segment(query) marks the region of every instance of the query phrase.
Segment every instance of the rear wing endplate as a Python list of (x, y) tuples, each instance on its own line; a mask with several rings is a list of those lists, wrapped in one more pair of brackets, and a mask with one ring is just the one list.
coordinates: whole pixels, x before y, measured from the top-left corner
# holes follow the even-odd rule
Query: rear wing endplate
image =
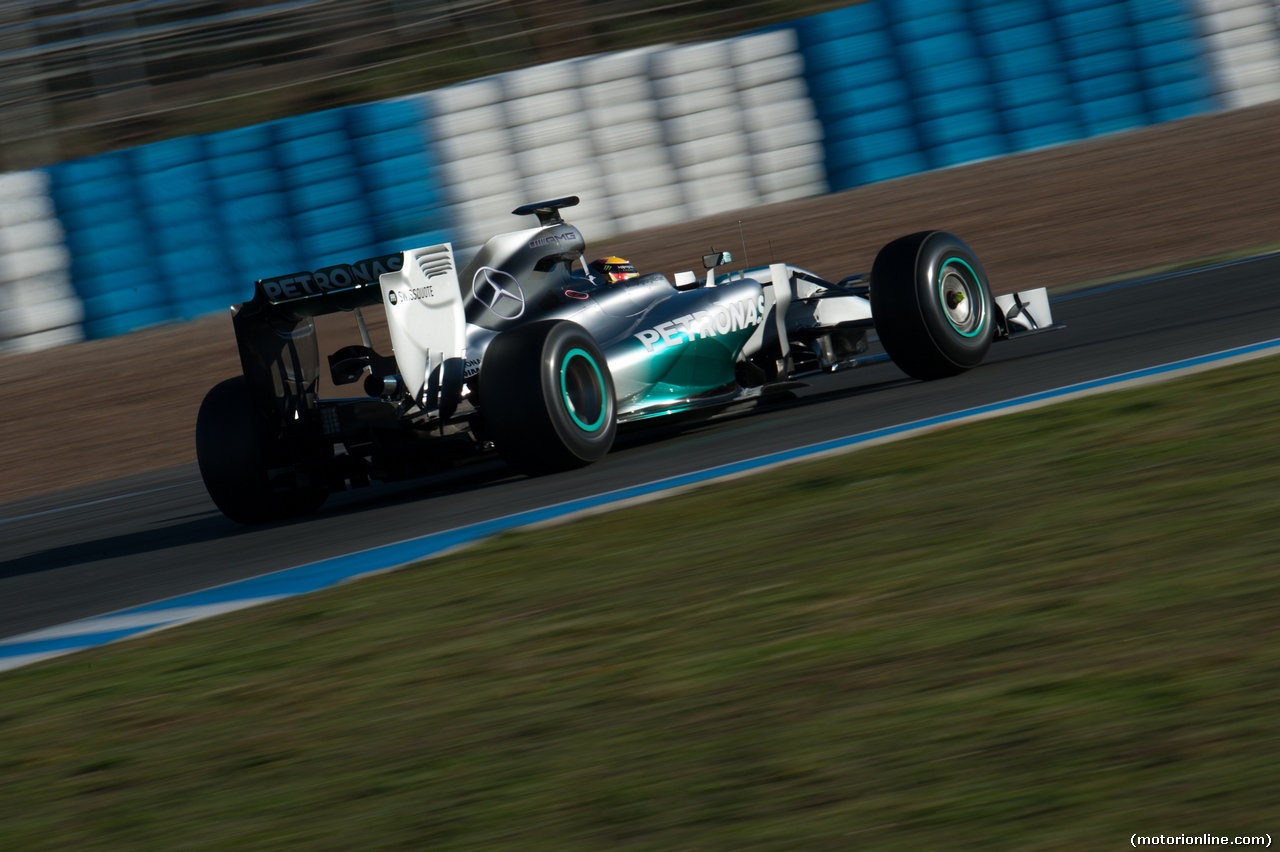
[(398, 369), (406, 387), (420, 407), (429, 412), (437, 410), (442, 418), (451, 417), (461, 400), (466, 352), (466, 322), (461, 289), (451, 243), (404, 251), (399, 269), (380, 275), (379, 282)]

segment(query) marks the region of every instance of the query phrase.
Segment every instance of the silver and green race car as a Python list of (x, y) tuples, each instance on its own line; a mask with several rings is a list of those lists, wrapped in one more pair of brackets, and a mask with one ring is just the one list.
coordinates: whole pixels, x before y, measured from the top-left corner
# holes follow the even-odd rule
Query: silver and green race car
[[(620, 425), (679, 415), (704, 416), (794, 389), (804, 378), (889, 359), (912, 377), (930, 381), (977, 367), (993, 342), (1055, 329), (1044, 288), (993, 297), (980, 262), (963, 241), (942, 231), (921, 232), (897, 239), (880, 250), (870, 272), (831, 282), (788, 262), (721, 274), (715, 270), (731, 262), (728, 252), (703, 257), (704, 273), (648, 274), (611, 284), (592, 277), (583, 259), (585, 239), (560, 213), (579, 199), (567, 197), (520, 207), (513, 213), (538, 217), (537, 227), (494, 236), (459, 270), (449, 243), (256, 282), (254, 298), (232, 309), (243, 374), (215, 385), (202, 402), (197, 421), (197, 455), (206, 488), (217, 506), (234, 521), (257, 523), (313, 512), (334, 490), (425, 475), (494, 449), (512, 467), (531, 476), (586, 465), (607, 455)], [(363, 342), (338, 349), (326, 359), (332, 384), (360, 390), (343, 398), (319, 398), (321, 359), (314, 317), (339, 311), (353, 312)], [(394, 354), (375, 352), (361, 311), (379, 304), (385, 311)], [(871, 354), (867, 335), (873, 331), (885, 351)]]

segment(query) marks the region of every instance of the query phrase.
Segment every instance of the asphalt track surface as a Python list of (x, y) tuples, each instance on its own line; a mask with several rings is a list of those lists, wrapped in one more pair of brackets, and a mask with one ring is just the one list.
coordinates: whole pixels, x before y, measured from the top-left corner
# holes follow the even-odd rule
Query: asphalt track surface
[(995, 345), (985, 365), (960, 377), (926, 384), (909, 379), (889, 363), (816, 379), (794, 399), (749, 413), (697, 424), (665, 425), (626, 435), (606, 460), (587, 469), (535, 479), (511, 475), (499, 461), (481, 463), (438, 477), (336, 494), (314, 517), (249, 529), (226, 520), (210, 502), (192, 465), (0, 505), (0, 639), (317, 560), (722, 464), (1271, 339), (1280, 335), (1280, 256), (1268, 257), (1146, 282), (1129, 282), (1063, 296), (1053, 302), (1054, 319), (1068, 324), (1067, 330)]

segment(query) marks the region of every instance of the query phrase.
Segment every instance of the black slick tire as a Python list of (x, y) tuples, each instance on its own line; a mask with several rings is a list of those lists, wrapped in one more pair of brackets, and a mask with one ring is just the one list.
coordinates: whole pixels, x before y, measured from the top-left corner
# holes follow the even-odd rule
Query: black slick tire
[(197, 461), (206, 489), (215, 504), (229, 518), (242, 524), (256, 524), (284, 519), (314, 512), (324, 503), (328, 493), (323, 489), (297, 487), (285, 490), (274, 490), (268, 476), (270, 470), (288, 457), (285, 448), (272, 446), (265, 438), (263, 424), (255, 409), (246, 379), (239, 376), (218, 383), (204, 398), (197, 417), (196, 432)]
[(500, 333), (487, 347), (481, 365), (479, 386), (484, 425), (499, 454), (510, 466), (525, 474), (538, 475), (585, 466), (604, 457), (612, 446), (616, 432), (616, 400), (613, 382), (605, 358), (591, 335), (579, 325), (566, 321), (541, 321)]
[(924, 231), (899, 238), (886, 245), (875, 258), (870, 280), (870, 299), (876, 330), (887, 353), (901, 370), (916, 379), (931, 380), (954, 376), (982, 363), (993, 340), (997, 313), (985, 272), (971, 249), (960, 239), (943, 231)]

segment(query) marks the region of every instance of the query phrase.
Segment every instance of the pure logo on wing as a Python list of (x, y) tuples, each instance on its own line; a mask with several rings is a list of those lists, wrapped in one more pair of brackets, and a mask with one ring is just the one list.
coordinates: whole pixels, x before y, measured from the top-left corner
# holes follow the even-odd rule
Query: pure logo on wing
[(700, 311), (662, 323), (632, 335), (642, 343), (648, 352), (653, 352), (660, 345), (665, 347), (682, 345), (693, 340), (724, 335), (759, 325), (763, 320), (766, 308), (764, 295), (758, 295), (755, 299), (747, 298), (716, 304), (713, 309)]

